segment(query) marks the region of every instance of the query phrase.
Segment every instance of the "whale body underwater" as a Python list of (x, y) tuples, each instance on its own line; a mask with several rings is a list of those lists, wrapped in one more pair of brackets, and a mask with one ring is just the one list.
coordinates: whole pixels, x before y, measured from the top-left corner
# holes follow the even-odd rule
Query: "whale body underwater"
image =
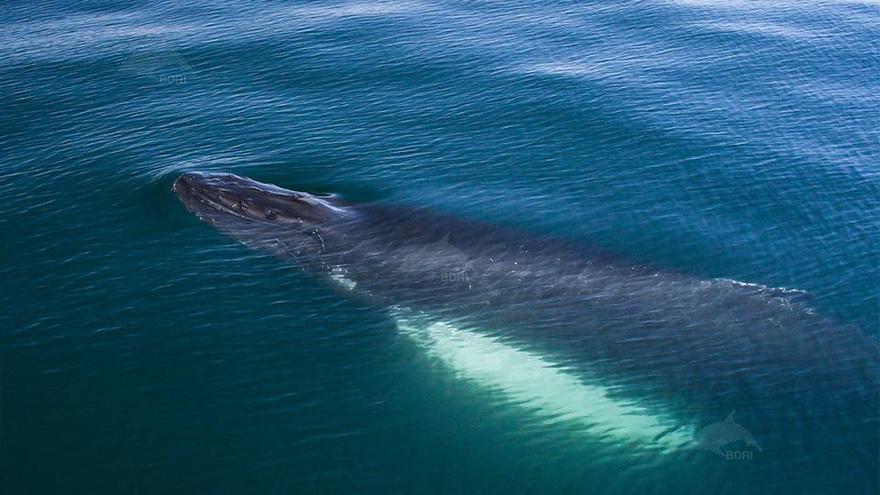
[(335, 196), (294, 191), (230, 174), (187, 172), (172, 187), (186, 207), (204, 221), (253, 248), (290, 261), (304, 271), (327, 280), (354, 297), (362, 297), (388, 310), (398, 328), (454, 373), (531, 412), (549, 424), (571, 423), (588, 435), (625, 448), (655, 452), (693, 452), (694, 448), (722, 454), (720, 443), (735, 443), (762, 456), (774, 450), (810, 449), (854, 458), (853, 468), (876, 473), (880, 428), (880, 354), (876, 340), (855, 327), (818, 314), (806, 302), (802, 292), (720, 279), (706, 279), (636, 263), (589, 246), (400, 205), (351, 204)]

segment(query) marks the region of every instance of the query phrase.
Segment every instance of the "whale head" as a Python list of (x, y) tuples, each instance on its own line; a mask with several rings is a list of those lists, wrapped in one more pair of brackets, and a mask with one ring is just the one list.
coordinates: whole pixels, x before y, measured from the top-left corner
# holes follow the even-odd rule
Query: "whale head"
[(333, 197), (289, 190), (236, 175), (223, 173), (188, 172), (181, 175), (174, 183), (172, 189), (188, 209), (204, 221), (249, 245), (289, 256), (299, 256), (324, 253), (327, 247), (325, 239), (332, 234), (334, 225), (347, 216), (347, 209)]

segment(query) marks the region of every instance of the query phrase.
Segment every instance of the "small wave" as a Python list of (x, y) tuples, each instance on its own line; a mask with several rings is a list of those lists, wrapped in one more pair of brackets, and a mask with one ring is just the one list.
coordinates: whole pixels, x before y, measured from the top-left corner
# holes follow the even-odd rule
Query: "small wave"
[(726, 285), (732, 288), (739, 288), (749, 290), (756, 294), (758, 294), (773, 298), (781, 299), (791, 303), (798, 302), (805, 302), (809, 301), (814, 297), (808, 292), (801, 289), (782, 287), (773, 287), (756, 283), (744, 282), (732, 279), (724, 278), (715, 278), (707, 282), (722, 287)]
[(714, 21), (696, 23), (695, 25), (714, 31), (718, 31), (779, 38), (793, 40), (823, 40), (834, 34), (823, 30), (818, 30), (814, 28), (810, 30), (801, 29), (791, 26), (773, 23), (751, 22), (722, 22)]

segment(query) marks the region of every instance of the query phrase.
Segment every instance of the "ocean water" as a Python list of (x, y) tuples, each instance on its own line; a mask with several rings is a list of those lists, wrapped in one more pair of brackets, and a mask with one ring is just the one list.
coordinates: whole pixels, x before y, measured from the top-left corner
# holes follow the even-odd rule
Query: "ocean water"
[[(787, 435), (786, 412), (744, 400), (731, 418), (761, 445), (730, 447), (731, 456), (679, 447), (669, 420), (555, 365), (547, 356), (444, 324), (417, 326), (226, 238), (188, 214), (169, 188), (185, 170), (227, 171), (296, 189), (337, 193), (355, 201), (401, 202), (590, 245), (707, 280), (720, 278), (806, 292), (815, 311), (876, 342), (880, 326), (880, 5), (873, 1), (654, 0), (611, 2), (319, 1), (305, 2), (47, 2), (34, 0), (0, 5), (0, 483), (3, 493), (600, 493), (879, 493), (877, 431), (865, 430), (866, 418), (851, 416), (829, 426), (838, 439), (832, 446), (805, 437), (796, 449), (773, 439)], [(612, 432), (639, 431), (670, 444), (664, 453), (643, 457)], [(708, 402), (703, 409), (717, 415), (716, 431), (729, 413)]]

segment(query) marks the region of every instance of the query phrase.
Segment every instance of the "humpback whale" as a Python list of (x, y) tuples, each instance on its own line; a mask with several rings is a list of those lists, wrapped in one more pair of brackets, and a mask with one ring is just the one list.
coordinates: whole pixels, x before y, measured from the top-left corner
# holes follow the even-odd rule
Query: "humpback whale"
[[(874, 470), (880, 427), (880, 354), (876, 340), (859, 329), (820, 315), (802, 300), (804, 293), (723, 279), (709, 279), (656, 267), (574, 242), (463, 219), (416, 207), (377, 203), (354, 204), (336, 196), (294, 191), (231, 174), (186, 172), (172, 186), (186, 208), (207, 223), (251, 247), (286, 260), (310, 274), (328, 280), (347, 293), (387, 308), (398, 328), (461, 377), (494, 390), (551, 422), (578, 421), (584, 431), (613, 442), (677, 452), (699, 452), (708, 435), (748, 424), (748, 435), (726, 435), (722, 440), (745, 439), (744, 449), (760, 445), (762, 453), (795, 446), (825, 450), (847, 438), (846, 448)], [(705, 427), (736, 409), (739, 423)]]

